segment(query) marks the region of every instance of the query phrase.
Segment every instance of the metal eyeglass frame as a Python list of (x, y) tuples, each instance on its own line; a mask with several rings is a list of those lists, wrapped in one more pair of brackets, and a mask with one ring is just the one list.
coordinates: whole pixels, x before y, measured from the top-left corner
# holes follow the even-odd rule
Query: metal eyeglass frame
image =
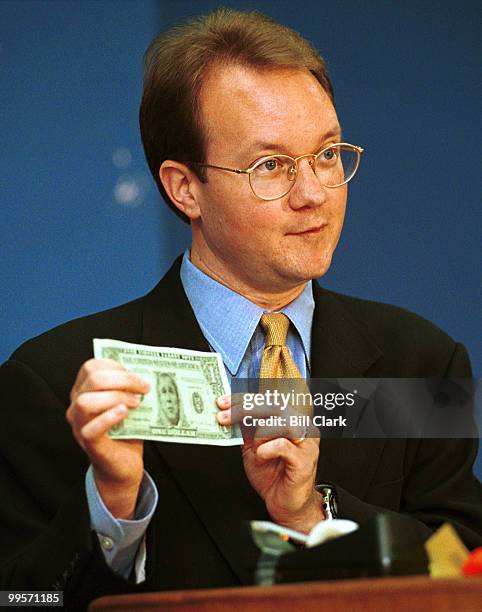
[[(258, 198), (265, 201), (271, 201), (276, 200), (288, 194), (295, 184), (298, 173), (298, 161), (304, 158), (311, 157), (312, 161), (308, 162), (312, 167), (320, 155), (332, 148), (343, 146), (351, 149), (357, 154), (357, 158), (354, 169), (349, 177), (342, 182), (336, 185), (322, 185), (327, 188), (336, 188), (348, 183), (354, 176), (357, 172), (364, 149), (362, 147), (348, 143), (340, 142), (342, 143), (334, 143), (324, 148), (317, 153), (311, 153), (302, 155), (296, 158), (282, 154), (273, 154), (264, 156), (245, 169), (230, 168), (222, 166), (197, 162), (183, 162), (189, 165), (223, 170), (239, 174), (247, 174), (248, 176), (250, 187), (254, 195)], [(273, 158), (281, 158), (293, 161), (295, 170), (292, 174), (291, 184), (287, 190), (279, 196), (267, 198), (257, 194), (252, 185), (251, 175), (258, 166)]]

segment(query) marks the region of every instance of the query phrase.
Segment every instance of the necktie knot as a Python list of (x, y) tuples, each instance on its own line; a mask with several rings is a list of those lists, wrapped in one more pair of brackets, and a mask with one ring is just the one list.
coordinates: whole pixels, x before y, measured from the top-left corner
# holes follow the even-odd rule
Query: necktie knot
[(285, 346), (290, 321), (286, 315), (282, 313), (271, 313), (269, 314), (263, 314), (261, 318), (261, 324), (266, 333), (265, 347), (272, 346)]

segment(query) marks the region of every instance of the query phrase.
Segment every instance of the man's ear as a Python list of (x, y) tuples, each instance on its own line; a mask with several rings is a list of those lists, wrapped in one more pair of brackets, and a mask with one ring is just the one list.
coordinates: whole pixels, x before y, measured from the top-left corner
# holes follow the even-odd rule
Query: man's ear
[(170, 160), (165, 160), (161, 165), (159, 171), (159, 177), (163, 186), (174, 205), (188, 217), (191, 221), (200, 217), (200, 210), (195, 195), (195, 191), (193, 188), (193, 183), (198, 180), (194, 174), (186, 165), (176, 161)]

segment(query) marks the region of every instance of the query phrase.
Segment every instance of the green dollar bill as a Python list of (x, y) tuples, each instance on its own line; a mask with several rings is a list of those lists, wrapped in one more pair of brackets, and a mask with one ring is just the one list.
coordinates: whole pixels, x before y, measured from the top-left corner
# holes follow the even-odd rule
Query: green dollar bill
[(150, 390), (136, 409), (130, 410), (129, 415), (109, 432), (109, 436), (114, 439), (140, 439), (167, 442), (229, 446), (242, 444), (243, 440), (238, 427), (219, 426), (216, 416), (219, 411), (215, 400), (221, 395), (231, 393), (222, 359), (219, 353), (197, 351), (166, 347), (155, 347), (108, 339), (94, 339), (94, 354), (95, 358), (112, 359), (150, 383)]

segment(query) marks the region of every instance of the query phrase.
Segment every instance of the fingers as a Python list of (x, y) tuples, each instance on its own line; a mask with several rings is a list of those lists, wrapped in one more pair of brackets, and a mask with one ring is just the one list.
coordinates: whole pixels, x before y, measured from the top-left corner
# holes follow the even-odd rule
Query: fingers
[(79, 393), (93, 391), (99, 391), (116, 389), (135, 393), (144, 394), (148, 392), (150, 387), (148, 383), (135, 374), (126, 370), (123, 366), (112, 360), (92, 359), (83, 364), (79, 372), (71, 392), (72, 401)]
[[(217, 400), (217, 404), (221, 411), (218, 415), (218, 420), (224, 424), (241, 424), (248, 417), (249, 419), (258, 420), (266, 419), (274, 416), (278, 422), (288, 423), (292, 425), (292, 420), (297, 421), (296, 417), (300, 417), (305, 416), (311, 418), (312, 414), (312, 406), (285, 406), (281, 407), (267, 403), (260, 403), (255, 405), (245, 401), (251, 394), (239, 392), (234, 394), (222, 396)], [(229, 418), (225, 415), (229, 415)]]
[(280, 422), (273, 421), (273, 424), (265, 424), (259, 425), (254, 422), (250, 422), (240, 427), (244, 437), (255, 438), (258, 445), (264, 441), (277, 438), (286, 438), (295, 444), (300, 444), (308, 438), (319, 438), (320, 436), (318, 428), (312, 425), (304, 424), (296, 424), (290, 425), (288, 421)]
[(87, 448), (98, 439), (109, 431), (114, 426), (123, 420), (128, 415), (128, 409), (125, 405), (121, 404), (103, 412), (95, 418), (87, 422), (84, 426), (80, 428), (78, 440), (84, 448)]
[(96, 446), (102, 446), (102, 441), (110, 429), (122, 421), (128, 414), (128, 409), (125, 405), (121, 404), (102, 412), (100, 415), (83, 423), (74, 419), (72, 423), (72, 432), (79, 445), (87, 452), (93, 463), (97, 454)]
[(78, 394), (67, 410), (66, 415), (68, 422), (72, 425), (76, 422), (84, 423), (103, 412), (117, 405), (124, 405), (128, 408), (134, 408), (138, 406), (142, 400), (143, 395), (130, 393), (119, 391), (98, 391), (96, 392), (86, 392)]
[(257, 446), (256, 451), (256, 456), (259, 461), (268, 461), (280, 458), (292, 464), (296, 457), (297, 450), (295, 445), (285, 438), (275, 438), (275, 439), (264, 442)]
[(234, 393), (232, 394), (228, 394), (221, 396), (217, 399), (217, 405), (221, 410), (225, 410), (231, 408), (243, 408), (243, 403), (244, 393)]
[(217, 404), (221, 411), (217, 413), (217, 419), (219, 424), (225, 426), (233, 425), (236, 421), (232, 418), (234, 414), (241, 414), (243, 405), (243, 393), (235, 393), (233, 394), (227, 394), (222, 396), (217, 399)]
[(223, 408), (222, 411), (218, 412), (216, 416), (219, 424), (224, 426), (228, 426), (232, 425), (231, 418), (231, 409), (229, 408)]
[(288, 409), (273, 415), (273, 410), (268, 411), (266, 407), (261, 407), (246, 409), (243, 406), (244, 393), (238, 393), (231, 396), (227, 395), (218, 398), (217, 403), (220, 410), (217, 414), (217, 422), (223, 426), (240, 425), (245, 444), (248, 443), (256, 448), (267, 441), (279, 438), (288, 438), (293, 444), (300, 445), (307, 437), (320, 438), (319, 429), (313, 424), (309, 415)]
[(101, 444), (109, 430), (123, 420), (131, 409), (137, 408), (142, 400), (143, 395), (149, 391), (150, 386), (137, 375), (128, 371), (118, 363), (110, 360), (93, 359), (88, 361), (81, 367), (71, 393), (71, 403), (66, 413), (67, 420), (71, 426), (75, 438), (84, 450), (94, 449), (96, 443)]
[(314, 456), (318, 457), (318, 450), (319, 440), (313, 439), (305, 439), (302, 443), (297, 444), (286, 438), (278, 438), (262, 442), (256, 446), (256, 459), (260, 462), (265, 462), (277, 459), (282, 459), (287, 463), (295, 467), (307, 467), (307, 457)]
[(72, 389), (77, 389), (81, 387), (85, 379), (90, 373), (103, 369), (112, 370), (125, 370), (125, 368), (118, 363), (112, 360), (104, 359), (93, 359), (88, 360), (83, 364), (78, 373)]
[(231, 425), (231, 409), (230, 411), (231, 403), (231, 395), (223, 395), (217, 399), (217, 404), (221, 411), (217, 413), (217, 420), (220, 425), (227, 426)]
[(143, 394), (147, 393), (150, 387), (148, 383), (144, 381), (137, 375), (126, 370), (99, 370), (89, 373), (80, 386), (73, 390), (73, 395), (84, 392), (110, 390), (115, 389), (135, 393)]
[(223, 410), (230, 408), (231, 404), (231, 395), (227, 394), (226, 395), (220, 396), (217, 400), (217, 404), (220, 409)]
[(81, 394), (69, 407), (66, 417), (72, 428), (73, 435), (84, 450), (88, 451), (107, 434), (110, 429), (122, 421), (128, 415), (129, 409), (137, 407), (140, 403), (140, 398), (129, 394), (114, 392), (101, 392), (99, 393), (89, 393)]

